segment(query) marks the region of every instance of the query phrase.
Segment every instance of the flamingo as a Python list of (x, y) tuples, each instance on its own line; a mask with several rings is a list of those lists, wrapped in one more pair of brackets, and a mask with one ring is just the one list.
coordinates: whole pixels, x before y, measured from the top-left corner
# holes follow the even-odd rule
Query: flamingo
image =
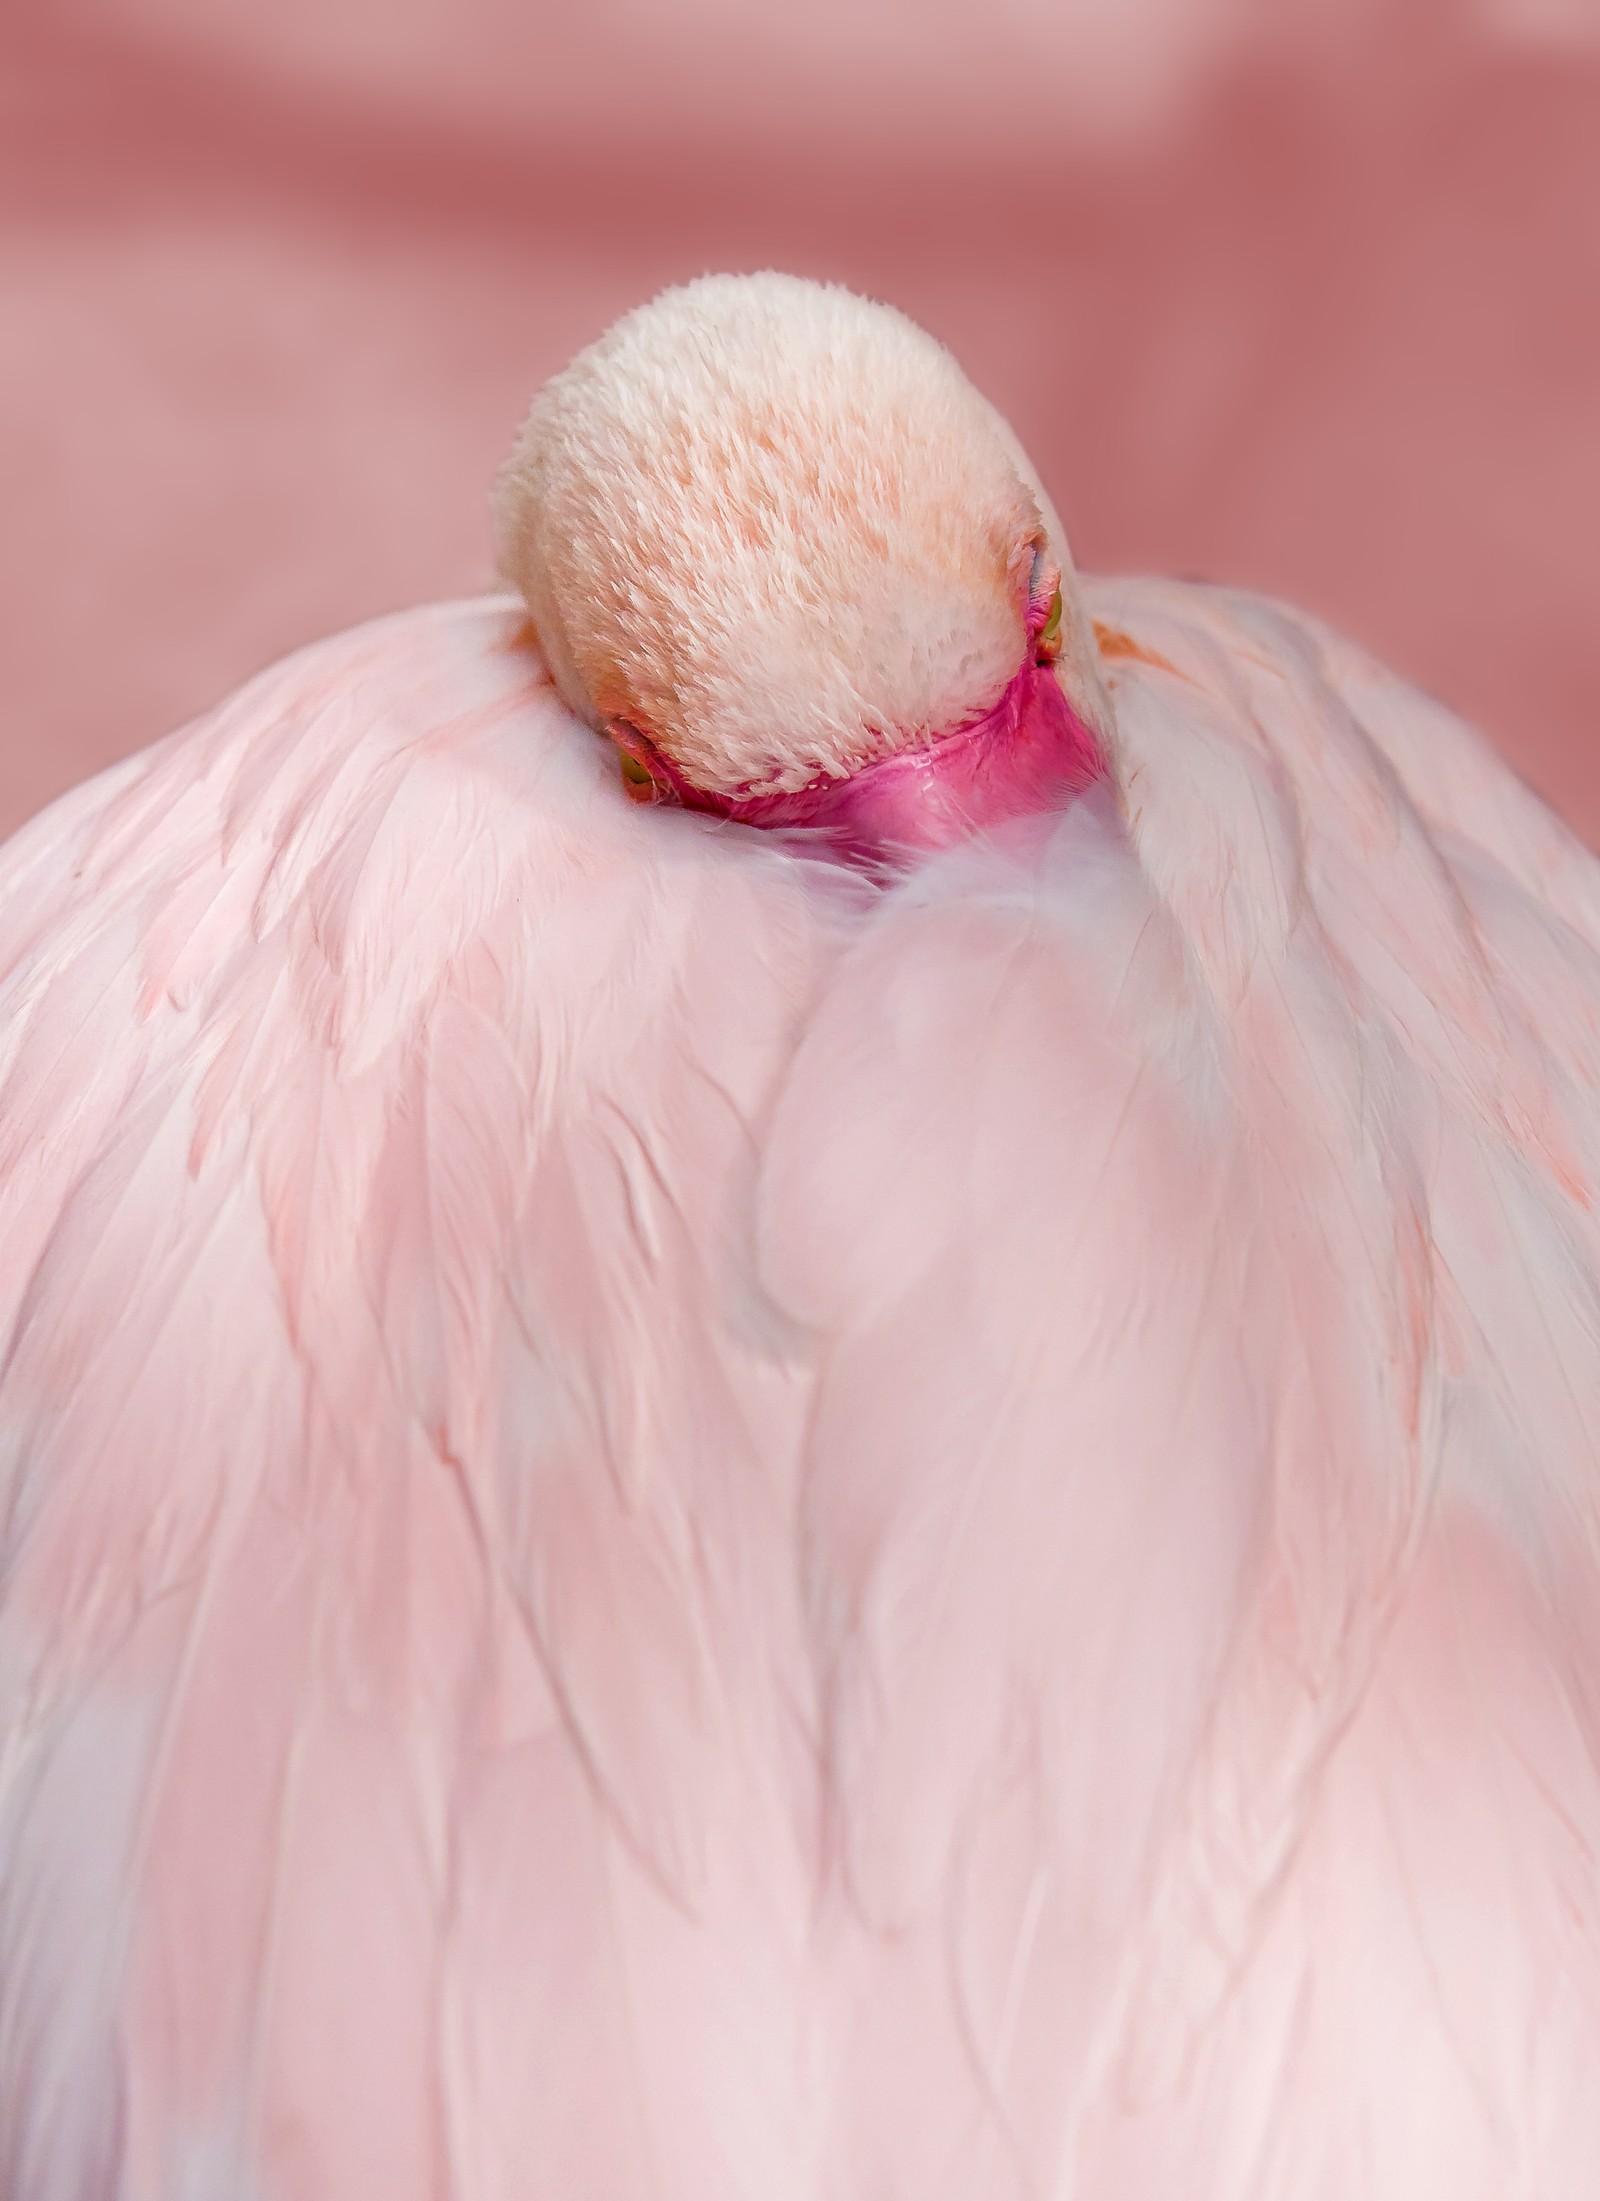
[(1217, 587), (1085, 579), (1016, 438), (933, 340), (884, 305), (773, 274), (697, 281), (629, 315), (539, 394), (495, 497), (506, 595), (408, 612), (307, 649), (34, 819), (0, 860), (0, 2194), (27, 2201), (1586, 2201), (1600, 2188), (1600, 866), (1464, 724), (1308, 617)]

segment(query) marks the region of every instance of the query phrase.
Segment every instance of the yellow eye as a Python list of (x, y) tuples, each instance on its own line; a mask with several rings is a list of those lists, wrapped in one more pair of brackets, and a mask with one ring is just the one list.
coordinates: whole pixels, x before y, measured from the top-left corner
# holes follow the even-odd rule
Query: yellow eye
[(1058, 586), (1052, 598), (1046, 621), (1037, 638), (1036, 647), (1040, 658), (1053, 658), (1059, 653), (1063, 613), (1063, 602), (1062, 591)]
[(655, 789), (653, 778), (645, 766), (636, 758), (625, 751), (619, 751), (621, 773), (625, 788), (631, 799), (640, 802), (653, 800)]

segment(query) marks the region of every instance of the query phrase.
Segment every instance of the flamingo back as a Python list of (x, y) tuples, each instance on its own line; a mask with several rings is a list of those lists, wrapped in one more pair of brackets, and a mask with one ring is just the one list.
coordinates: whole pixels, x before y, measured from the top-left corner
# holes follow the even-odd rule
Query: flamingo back
[(1090, 583), (1122, 780), (882, 880), (791, 837), (627, 803), (605, 748), (567, 712), (508, 603), (434, 607), (319, 645), (37, 819), (0, 857), (0, 2188), (25, 2201), (509, 2201), (517, 2194), (1192, 2198), (1196, 2201), (1578, 2201), (1600, 2175), (1599, 1843), (1600, 871), (1466, 729), (1311, 622), (1251, 598), (1161, 583)]

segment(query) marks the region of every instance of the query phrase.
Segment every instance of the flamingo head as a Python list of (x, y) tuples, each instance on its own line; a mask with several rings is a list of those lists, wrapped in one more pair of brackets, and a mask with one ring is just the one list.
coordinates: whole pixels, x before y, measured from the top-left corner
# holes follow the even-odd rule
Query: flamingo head
[(496, 488), (495, 522), (502, 572), (523, 592), (551, 671), (567, 702), (615, 743), (627, 792), (763, 826), (821, 826), (848, 849), (871, 855), (930, 848), (1022, 812), (1058, 807), (1108, 770), (1115, 730), (1063, 533), (1014, 436), (941, 345), (897, 312), (840, 289), (771, 273), (697, 280), (626, 316), (541, 390)]

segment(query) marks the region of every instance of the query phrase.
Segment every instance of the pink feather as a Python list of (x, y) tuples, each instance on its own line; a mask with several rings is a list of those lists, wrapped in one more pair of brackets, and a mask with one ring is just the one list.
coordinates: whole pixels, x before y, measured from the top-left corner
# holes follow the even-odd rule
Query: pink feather
[(629, 804), (604, 746), (565, 712), (504, 601), (417, 612), (312, 649), (34, 821), (0, 857), (0, 2187), (7, 2201), (511, 2201), (514, 2196), (1010, 2201), (1587, 2201), (1600, 2181), (1600, 868), (1467, 730), (1308, 621), (1250, 599), (1164, 583), (1089, 588), (1116, 697), (1122, 785), (952, 847), (886, 884), (734, 823)]

